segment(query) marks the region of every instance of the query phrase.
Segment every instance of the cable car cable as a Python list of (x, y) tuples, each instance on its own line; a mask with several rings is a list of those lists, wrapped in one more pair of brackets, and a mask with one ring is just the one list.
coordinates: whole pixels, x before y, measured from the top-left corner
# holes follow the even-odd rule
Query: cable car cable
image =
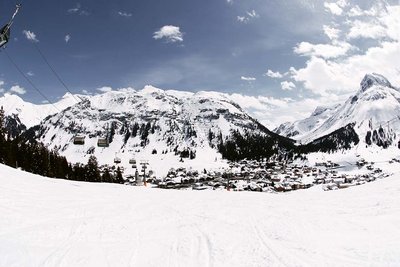
[(10, 61), (14, 66), (17, 70), (25, 79), (46, 101), (48, 101), (59, 113), (60, 111), (45, 94), (42, 93), (38, 88), (25, 74), (18, 66), (15, 61), (14, 61), (6, 50), (4, 50), (5, 53)]
[(34, 42), (33, 43), (36, 49), (43, 59), (47, 65), (53, 73), (58, 80), (63, 86), (73, 97), (78, 103), (82, 101), (83, 100), (79, 98), (79, 99), (74, 95), (66, 84), (62, 79), (58, 73), (55, 70), (49, 62), (44, 54), (40, 49), (38, 45)]

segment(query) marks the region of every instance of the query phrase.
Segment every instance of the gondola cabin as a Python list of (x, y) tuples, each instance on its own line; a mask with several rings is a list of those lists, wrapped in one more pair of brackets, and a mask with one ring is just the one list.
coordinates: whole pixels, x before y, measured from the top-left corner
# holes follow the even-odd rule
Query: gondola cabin
[(76, 145), (84, 145), (85, 143), (85, 137), (83, 136), (75, 136), (73, 140), (73, 144)]
[(137, 165), (135, 164), (131, 166), (133, 167), (131, 168), (137, 169)]
[(121, 163), (121, 159), (119, 157), (115, 157), (114, 159), (114, 163), (117, 164)]
[(99, 138), (97, 144), (98, 147), (109, 147), (109, 143), (107, 138)]
[(2, 47), (9, 41), (10, 35), (10, 30), (9, 25), (7, 25), (3, 27), (0, 31), (0, 47)]
[(130, 159), (129, 161), (129, 165), (130, 164), (136, 165), (136, 160), (134, 159)]

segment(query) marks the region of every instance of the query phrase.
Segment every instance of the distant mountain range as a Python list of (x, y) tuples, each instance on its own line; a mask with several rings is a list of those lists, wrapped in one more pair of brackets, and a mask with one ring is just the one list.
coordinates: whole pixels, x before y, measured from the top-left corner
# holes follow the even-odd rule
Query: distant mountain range
[[(133, 90), (113, 91), (93, 96), (79, 96), (80, 102), (76, 101), (72, 95), (67, 94), (55, 105), (60, 112), (52, 105), (35, 105), (25, 102), (17, 96), (7, 95), (0, 99), (0, 104), (14, 102), (14, 106), (4, 105), (8, 115), (8, 121), (13, 121), (13, 125), (22, 125), (18, 129), (25, 131), (24, 126), (28, 126), (25, 135), (43, 143), (48, 147), (56, 150), (73, 162), (86, 162), (89, 156), (93, 154), (98, 158), (100, 163), (113, 163), (115, 157), (126, 163), (132, 158), (149, 161), (154, 164), (164, 165), (168, 168), (190, 162), (190, 166), (201, 168), (224, 165), (221, 157), (236, 159), (272, 155), (281, 151), (290, 151), (294, 146), (294, 141), (270, 131), (249, 115), (226, 94), (214, 92), (202, 92), (194, 93), (159, 89), (149, 85), (139, 91)], [(73, 144), (76, 137), (83, 139), (84, 145)], [(105, 141), (109, 144), (98, 146), (99, 141)]]
[[(226, 94), (214, 92), (202, 92), (194, 93), (170, 90), (163, 90), (150, 86), (138, 91), (132, 90), (113, 91), (93, 96), (66, 94), (58, 103), (37, 105), (26, 102), (17, 96), (7, 94), (0, 98), (0, 106), (3, 106), (7, 116), (7, 127), (12, 138), (22, 133), (28, 138), (43, 142), (48, 148), (56, 150), (73, 162), (86, 162), (90, 155), (95, 155), (101, 164), (112, 164), (117, 157), (124, 166), (128, 166), (129, 159), (148, 161), (162, 172), (166, 172), (170, 167), (187, 166), (199, 169), (224, 166), (222, 157), (233, 160), (245, 158), (260, 158), (291, 153), (330, 152), (342, 149), (350, 149), (361, 142), (367, 146), (377, 145), (384, 148), (398, 144), (399, 138), (396, 134), (400, 129), (400, 91), (383, 76), (376, 74), (367, 74), (361, 82), (360, 90), (343, 104), (330, 107), (317, 107), (310, 117), (293, 123), (286, 123), (271, 131), (248, 114)], [(78, 137), (81, 144), (74, 144)], [(99, 140), (104, 143), (99, 146)]]

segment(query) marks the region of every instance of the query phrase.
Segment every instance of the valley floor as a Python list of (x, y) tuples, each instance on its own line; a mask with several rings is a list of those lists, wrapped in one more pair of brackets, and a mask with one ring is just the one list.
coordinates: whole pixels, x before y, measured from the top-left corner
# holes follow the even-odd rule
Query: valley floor
[(167, 191), (118, 185), (85, 183), (43, 178), (0, 165), (0, 267), (25, 266), (225, 266), (400, 266), (400, 174), (365, 185), (338, 191), (323, 192), (319, 187), (282, 194), (216, 191)]

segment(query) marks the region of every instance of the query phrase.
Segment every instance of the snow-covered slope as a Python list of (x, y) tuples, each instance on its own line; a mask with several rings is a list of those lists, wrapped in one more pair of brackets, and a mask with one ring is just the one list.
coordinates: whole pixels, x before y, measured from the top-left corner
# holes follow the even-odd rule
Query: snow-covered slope
[[(189, 166), (201, 170), (205, 168), (217, 168), (226, 165), (218, 152), (217, 147), (221, 140), (230, 135), (232, 130), (247, 131), (256, 134), (261, 134), (275, 139), (280, 137), (260, 125), (225, 94), (213, 92), (201, 92), (195, 93), (172, 91), (165, 91), (151, 86), (147, 86), (139, 91), (131, 90), (113, 91), (98, 95), (88, 97), (82, 102), (44, 120), (41, 124), (37, 133), (39, 140), (52, 149), (54, 148), (73, 162), (87, 162), (88, 157), (93, 154), (99, 159), (100, 164), (112, 164), (114, 157), (122, 158), (122, 165), (132, 169), (128, 163), (130, 158), (134, 158), (138, 160), (149, 160), (152, 169), (157, 169), (159, 175), (164, 174), (172, 167), (183, 166)], [(111, 141), (109, 147), (103, 148), (96, 146), (100, 137), (106, 137)], [(78, 135), (85, 137), (85, 144), (81, 146), (73, 145), (73, 138)], [(194, 156), (193, 160), (185, 158)], [(179, 161), (182, 155), (184, 162)]]
[(305, 120), (297, 122), (291, 125), (282, 126), (279, 133), (286, 134), (291, 134), (285, 129), (298, 129), (300, 125), (308, 125), (310, 130), (301, 132), (295, 139), (300, 139), (303, 143), (307, 143), (318, 138), (329, 135), (331, 133), (352, 123), (355, 123), (354, 128), (359, 137), (362, 144), (377, 144), (382, 147), (390, 145), (398, 146), (400, 136), (396, 135), (400, 130), (400, 93), (399, 89), (395, 87), (384, 77), (378, 74), (367, 74), (361, 82), (359, 91), (347, 100), (344, 104), (333, 109), (319, 120), (318, 116), (309, 124), (307, 123), (313, 116)]
[(325, 192), (319, 188), (279, 195), (271, 194), (218, 191), (172, 191), (107, 184), (94, 184), (44, 178), (0, 165), (0, 266), (15, 267), (45, 266), (49, 267), (82, 266), (271, 266), (400, 266), (400, 174), (373, 183), (345, 190)]
[(45, 118), (50, 115), (56, 114), (58, 112), (77, 103), (77, 96), (74, 96), (69, 93), (65, 94), (58, 102), (51, 104), (42, 104), (38, 105), (27, 102), (18, 96), (14, 94), (10, 94), (6, 93), (4, 96), (0, 97), (0, 107), (2, 106), (5, 112), (5, 115), (13, 117), (17, 115), (21, 123), (28, 128), (37, 125)]
[(319, 127), (333, 114), (340, 108), (340, 105), (334, 105), (336, 106), (327, 107), (321, 106), (317, 107), (313, 113), (308, 118), (291, 123), (289, 122), (282, 124), (273, 131), (278, 134), (292, 138), (296, 140), (301, 140), (304, 136), (313, 131)]

